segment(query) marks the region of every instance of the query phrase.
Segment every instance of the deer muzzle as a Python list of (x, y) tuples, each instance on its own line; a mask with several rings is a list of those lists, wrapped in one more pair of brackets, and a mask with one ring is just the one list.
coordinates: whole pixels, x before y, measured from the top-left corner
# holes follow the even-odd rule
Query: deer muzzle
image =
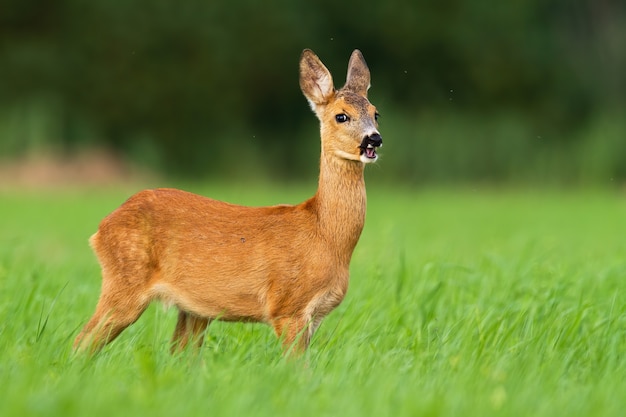
[(376, 149), (377, 148), (382, 146), (382, 138), (379, 133), (374, 133), (374, 134), (366, 136), (362, 141), (361, 145), (359, 146), (361, 155), (373, 160), (377, 158)]

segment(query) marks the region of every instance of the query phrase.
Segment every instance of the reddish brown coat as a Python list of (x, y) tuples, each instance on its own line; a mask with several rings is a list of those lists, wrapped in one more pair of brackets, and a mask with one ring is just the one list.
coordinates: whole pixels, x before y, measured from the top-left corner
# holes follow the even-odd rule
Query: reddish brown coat
[[(103, 220), (90, 241), (102, 267), (102, 291), (95, 313), (75, 340), (75, 348), (95, 351), (111, 341), (138, 318), (152, 300), (179, 308), (179, 316), (172, 340), (172, 350), (182, 350), (190, 341), (201, 345), (204, 331), (211, 320), (264, 322), (272, 325), (287, 349), (293, 345), (300, 351), (306, 349), (313, 333), (323, 318), (341, 302), (347, 290), (351, 257), (365, 222), (366, 200), (363, 172), (365, 163), (376, 161), (374, 149), (380, 145), (374, 108), (366, 98), (369, 81), (369, 71), (359, 50), (354, 52), (350, 60), (346, 85), (339, 91), (334, 89), (330, 72), (310, 50), (304, 50), (300, 62), (300, 86), (320, 121), (322, 148), (318, 191), (312, 198), (298, 205), (282, 205), (267, 207), (247, 207), (230, 204), (175, 189), (144, 190), (134, 195)], [(337, 114), (345, 114), (348, 121), (339, 121)]]

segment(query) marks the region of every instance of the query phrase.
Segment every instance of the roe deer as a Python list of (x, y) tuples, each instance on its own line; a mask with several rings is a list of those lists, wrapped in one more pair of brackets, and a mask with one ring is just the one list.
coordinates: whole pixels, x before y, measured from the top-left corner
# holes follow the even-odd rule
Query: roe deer
[(281, 338), (285, 351), (304, 352), (322, 319), (342, 301), (347, 290), (351, 257), (365, 223), (366, 199), (363, 173), (365, 164), (377, 161), (376, 149), (383, 144), (377, 128), (378, 113), (367, 97), (370, 81), (370, 72), (359, 49), (353, 52), (349, 62), (346, 85), (338, 91), (334, 88), (330, 72), (313, 52), (307, 48), (300, 57), (300, 86), (321, 124), (321, 153), (319, 185), (316, 195), (301, 204), (264, 207), (245, 207), (218, 201), (175, 189), (144, 190), (134, 195), (104, 219), (90, 241), (102, 267), (101, 294), (94, 314), (74, 342), (74, 349), (95, 352), (114, 339), (127, 327), (136, 321), (153, 299), (179, 308), (178, 320), (172, 338), (171, 352), (182, 350), (189, 343), (201, 346), (207, 326), (213, 320), (263, 322), (273, 326), (276, 335)]

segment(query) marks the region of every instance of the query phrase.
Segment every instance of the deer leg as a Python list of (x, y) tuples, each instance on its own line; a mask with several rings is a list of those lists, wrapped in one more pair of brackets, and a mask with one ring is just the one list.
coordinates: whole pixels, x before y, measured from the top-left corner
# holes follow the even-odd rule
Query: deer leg
[(88, 351), (92, 354), (98, 351), (107, 344), (114, 340), (123, 330), (136, 321), (147, 307), (148, 302), (139, 300), (138, 297), (128, 297), (133, 293), (129, 291), (122, 294), (112, 294), (104, 292), (101, 295), (94, 314), (76, 338), (73, 345), (75, 350), (80, 351)]
[(303, 317), (288, 317), (286, 318), (278, 318), (273, 321), (272, 325), (276, 334), (282, 341), (284, 353), (290, 355), (292, 354), (297, 356), (305, 352), (309, 345), (312, 334), (309, 321)]
[(190, 342), (194, 343), (198, 349), (202, 346), (204, 339), (204, 334), (210, 321), (209, 319), (196, 316), (181, 310), (179, 312), (177, 324), (172, 337), (170, 350), (172, 354), (183, 351)]

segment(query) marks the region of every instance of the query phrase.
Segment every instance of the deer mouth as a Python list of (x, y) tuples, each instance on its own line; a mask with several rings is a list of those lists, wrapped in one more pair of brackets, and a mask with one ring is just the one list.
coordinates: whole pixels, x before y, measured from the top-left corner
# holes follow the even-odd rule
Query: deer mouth
[(379, 134), (375, 134), (370, 136), (365, 137), (359, 147), (361, 157), (367, 160), (376, 160), (378, 156), (376, 150), (378, 148), (382, 146), (382, 139)]
[(376, 148), (373, 145), (369, 144), (365, 147), (366, 148), (360, 147), (360, 154), (370, 159), (373, 159), (377, 158)]

